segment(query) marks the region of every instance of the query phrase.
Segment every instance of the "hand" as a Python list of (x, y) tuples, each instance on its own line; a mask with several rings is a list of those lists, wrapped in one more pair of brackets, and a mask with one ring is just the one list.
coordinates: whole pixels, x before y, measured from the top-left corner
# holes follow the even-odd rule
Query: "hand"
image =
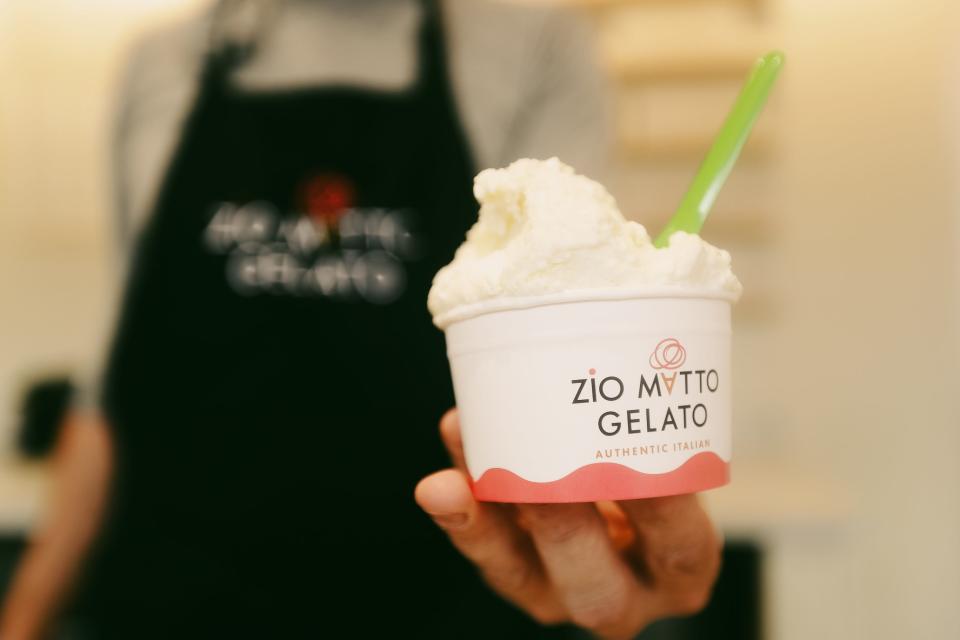
[(502, 504), (475, 501), (468, 485), (456, 409), (449, 410), (440, 421), (440, 433), (456, 468), (442, 470), (423, 479), (415, 490), (416, 501), (448, 535), (460, 552), (476, 565), (490, 587), (544, 625), (572, 622), (608, 639), (629, 639), (658, 618), (696, 613), (706, 605), (719, 570), (721, 541), (695, 495), (688, 495), (618, 502), (561, 504)]

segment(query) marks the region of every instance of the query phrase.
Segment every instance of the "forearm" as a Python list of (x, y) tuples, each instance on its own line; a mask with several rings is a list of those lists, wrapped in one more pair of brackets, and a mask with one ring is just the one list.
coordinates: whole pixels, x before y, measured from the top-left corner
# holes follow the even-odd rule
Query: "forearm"
[(70, 588), (89, 547), (97, 532), (106, 502), (112, 466), (112, 455), (108, 431), (99, 418), (80, 414), (67, 417), (54, 457), (51, 501), (45, 520), (34, 537), (19, 567), (0, 615), (0, 637), (4, 640), (27, 640), (39, 637), (63, 601)]

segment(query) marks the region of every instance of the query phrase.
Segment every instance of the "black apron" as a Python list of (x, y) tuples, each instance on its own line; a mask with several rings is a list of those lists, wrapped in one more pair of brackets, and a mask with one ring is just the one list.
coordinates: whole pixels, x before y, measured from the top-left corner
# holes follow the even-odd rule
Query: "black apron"
[(94, 637), (324, 637), (337, 625), (354, 625), (358, 636), (487, 637), (493, 633), (539, 634), (523, 615), (492, 595), (411, 499), (417, 480), (448, 463), (436, 430), (439, 417), (454, 402), (441, 333), (432, 326), (425, 302), (432, 275), (449, 260), (477, 213), (470, 187), (474, 171), (448, 84), (443, 37), (435, 5), (428, 2), (419, 42), (419, 79), (411, 90), (399, 94), (343, 87), (264, 93), (241, 93), (228, 82), (233, 57), (223, 51), (210, 55), (198, 99), (137, 252), (105, 381), (104, 405), (116, 442), (117, 474), (108, 522), (82, 598)]

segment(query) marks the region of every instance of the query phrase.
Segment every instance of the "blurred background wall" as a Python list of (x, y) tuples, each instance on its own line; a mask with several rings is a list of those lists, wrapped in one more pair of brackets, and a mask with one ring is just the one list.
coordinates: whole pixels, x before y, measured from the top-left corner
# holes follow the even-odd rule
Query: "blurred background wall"
[(11, 426), (10, 415), (22, 377), (40, 370), (72, 368), (93, 358), (99, 349), (96, 339), (111, 310), (108, 304), (114, 269), (108, 146), (116, 85), (128, 46), (137, 34), (154, 22), (170, 20), (202, 2), (178, 0), (0, 0), (0, 188), (0, 294), (4, 303), (0, 339), (0, 434)]
[(114, 105), (114, 91), (128, 47), (138, 33), (156, 23), (175, 19), (203, 3), (172, 0), (0, 0), (0, 263), (0, 469), (0, 531), (17, 531), (36, 519), (42, 503), (43, 468), (25, 464), (13, 454), (12, 445), (22, 391), (28, 383), (40, 377), (81, 372), (96, 362), (112, 312), (113, 285), (118, 277), (112, 219), (108, 144)]
[[(733, 485), (708, 496), (727, 537), (759, 540), (767, 551), (764, 574), (765, 627), (770, 638), (960, 638), (960, 463), (960, 417), (955, 399), (959, 379), (960, 216), (960, 9), (943, 0), (581, 0), (595, 27), (616, 93), (619, 140), (617, 168), (610, 185), (627, 215), (655, 228), (670, 214), (753, 58), (772, 45), (787, 51), (788, 65), (774, 99), (707, 227), (708, 239), (730, 250), (748, 293), (736, 312), (736, 459)], [(27, 532), (42, 510), (43, 467), (22, 462), (11, 447), (20, 390), (31, 377), (48, 372), (78, 371), (98, 356), (115, 278), (107, 147), (114, 87), (128, 43), (146, 27), (196, 9), (197, 0), (0, 0), (0, 439), (0, 529)]]

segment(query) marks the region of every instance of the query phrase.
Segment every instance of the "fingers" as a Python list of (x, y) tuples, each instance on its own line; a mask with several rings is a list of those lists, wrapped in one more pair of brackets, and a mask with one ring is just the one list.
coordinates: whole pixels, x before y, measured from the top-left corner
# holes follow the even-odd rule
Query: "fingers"
[(428, 476), (419, 483), (415, 492), (416, 501), (448, 535), (459, 551), (476, 565), (490, 586), (502, 596), (523, 608), (541, 623), (552, 624), (564, 619), (564, 613), (554, 598), (539, 560), (529, 540), (499, 505), (477, 502), (473, 497), (463, 471), (448, 469)]
[(545, 624), (569, 620), (606, 638), (630, 638), (651, 621), (665, 616), (696, 613), (707, 604), (720, 567), (720, 537), (694, 495), (595, 504), (516, 505), (522, 521), (517, 524), (505, 506), (475, 501), (468, 485), (458, 414), (455, 408), (446, 412), (440, 422), (441, 437), (455, 467), (422, 479), (416, 490), (416, 502), (446, 531), (454, 545), (477, 566), (492, 588)]
[(596, 503), (598, 510), (606, 522), (607, 530), (609, 536), (615, 548), (619, 551), (625, 551), (633, 546), (636, 540), (636, 533), (632, 525), (626, 515), (616, 502), (604, 501)]
[(684, 615), (698, 612), (707, 604), (720, 567), (720, 540), (711, 522), (694, 494), (632, 501), (624, 501), (619, 503), (636, 528), (638, 540), (634, 548), (654, 591), (655, 598), (662, 610), (662, 615)]
[(461, 437), (458, 412), (455, 406), (444, 413), (440, 421), (439, 426), (441, 437), (453, 464), (456, 468), (466, 472), (466, 466)]
[(607, 525), (593, 504), (553, 504), (549, 505), (518, 505), (525, 528), (530, 534), (557, 595), (573, 622), (607, 638), (631, 638), (650, 620), (652, 603), (630, 568), (615, 548), (607, 532)]

